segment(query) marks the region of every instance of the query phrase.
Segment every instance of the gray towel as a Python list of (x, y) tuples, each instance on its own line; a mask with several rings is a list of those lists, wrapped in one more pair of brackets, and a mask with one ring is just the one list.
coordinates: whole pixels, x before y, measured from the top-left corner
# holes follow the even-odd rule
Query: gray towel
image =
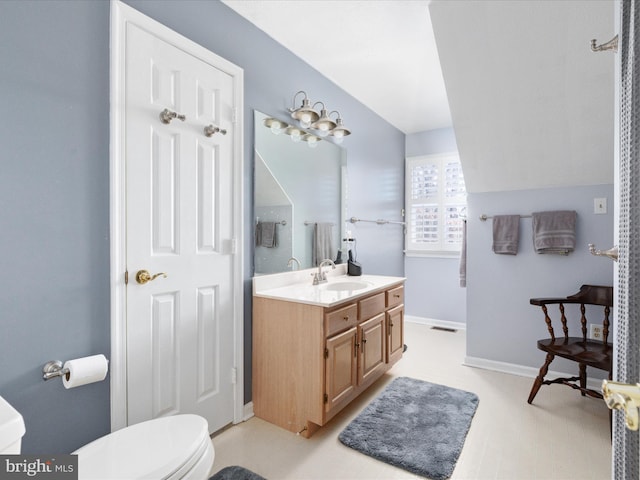
[(313, 265), (316, 266), (325, 259), (332, 259), (333, 261), (334, 256), (332, 242), (332, 223), (316, 223), (314, 227), (313, 246)]
[(577, 215), (577, 211), (548, 211), (544, 212), (534, 212), (532, 215), (532, 223), (534, 250), (540, 254), (560, 254), (565, 255), (574, 250), (576, 241), (575, 234), (575, 230)]
[(460, 258), (459, 271), (460, 287), (466, 287), (466, 261), (467, 239), (467, 221), (466, 219), (462, 221), (463, 234), (462, 243)]
[(493, 243), (492, 248), (494, 253), (499, 254), (517, 255), (519, 236), (519, 227), (520, 215), (496, 215), (493, 219)]
[(261, 222), (258, 226), (260, 233), (260, 245), (267, 248), (274, 248), (276, 245), (276, 222)]

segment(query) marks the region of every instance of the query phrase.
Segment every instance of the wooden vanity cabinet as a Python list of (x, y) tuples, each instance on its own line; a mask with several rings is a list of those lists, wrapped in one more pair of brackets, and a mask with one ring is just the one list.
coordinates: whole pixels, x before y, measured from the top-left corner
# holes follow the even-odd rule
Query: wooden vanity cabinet
[(396, 363), (403, 355), (403, 285), (398, 285), (329, 308), (254, 296), (253, 321), (253, 409), (256, 416), (306, 437), (310, 436)]

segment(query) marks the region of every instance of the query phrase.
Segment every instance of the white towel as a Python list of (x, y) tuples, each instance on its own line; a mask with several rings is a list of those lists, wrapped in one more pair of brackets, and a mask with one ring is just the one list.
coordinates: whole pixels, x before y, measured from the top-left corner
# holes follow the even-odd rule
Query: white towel
[(333, 239), (332, 236), (332, 223), (316, 223), (314, 227), (313, 244), (313, 256), (312, 260), (314, 265), (316, 266), (325, 259), (329, 259), (333, 260), (334, 256), (334, 252), (332, 244)]

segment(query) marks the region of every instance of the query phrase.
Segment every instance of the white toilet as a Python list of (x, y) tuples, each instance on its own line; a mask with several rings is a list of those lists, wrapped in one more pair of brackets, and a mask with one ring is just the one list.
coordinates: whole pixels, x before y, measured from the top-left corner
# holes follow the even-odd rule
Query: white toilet
[[(208, 433), (208, 422), (203, 418), (196, 415), (186, 414), (160, 418), (127, 427), (100, 438), (80, 448), (72, 453), (78, 455), (79, 479), (131, 480), (135, 479), (172, 480), (182, 479), (203, 480), (208, 478), (214, 461), (214, 449)], [(25, 428), (22, 416), (0, 396), (0, 454), (19, 454)]]

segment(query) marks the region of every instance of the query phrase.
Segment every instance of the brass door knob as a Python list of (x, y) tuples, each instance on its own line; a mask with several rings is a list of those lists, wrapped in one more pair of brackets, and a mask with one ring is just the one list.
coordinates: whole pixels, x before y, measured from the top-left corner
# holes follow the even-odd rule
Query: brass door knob
[(146, 270), (139, 270), (136, 274), (136, 281), (140, 284), (145, 284), (156, 279), (157, 277), (162, 276), (167, 279), (167, 274), (163, 272), (158, 273), (154, 275), (152, 275)]

